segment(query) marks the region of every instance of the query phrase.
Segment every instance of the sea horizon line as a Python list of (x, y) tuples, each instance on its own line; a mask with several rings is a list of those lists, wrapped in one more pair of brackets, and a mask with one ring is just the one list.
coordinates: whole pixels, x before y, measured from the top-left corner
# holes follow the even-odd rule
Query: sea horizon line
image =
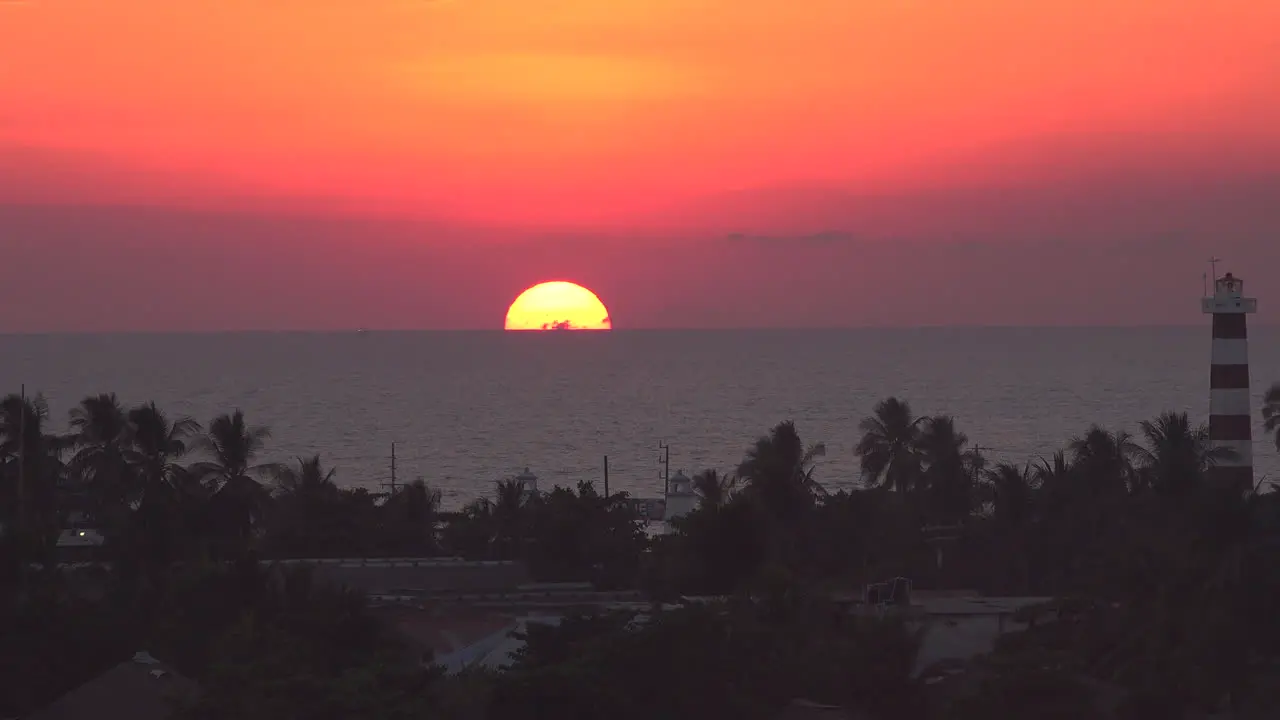
[[(99, 330), (0, 331), (0, 338), (69, 337), (282, 335), (417, 335), (424, 334), (447, 335), (512, 335), (523, 336), (549, 334), (556, 335), (662, 334), (753, 333), (836, 333), (950, 331), (954, 330), (977, 331), (1058, 330), (1062, 331), (1161, 330), (1206, 329), (1207, 323), (1146, 323), (1142, 324), (1046, 324), (1042, 325), (1020, 324), (932, 324), (910, 325), (812, 326), (668, 327), (628, 327), (606, 330), (514, 331), (497, 328), (282, 328), (209, 329)], [(1271, 323), (1250, 323), (1253, 329), (1277, 327)]]

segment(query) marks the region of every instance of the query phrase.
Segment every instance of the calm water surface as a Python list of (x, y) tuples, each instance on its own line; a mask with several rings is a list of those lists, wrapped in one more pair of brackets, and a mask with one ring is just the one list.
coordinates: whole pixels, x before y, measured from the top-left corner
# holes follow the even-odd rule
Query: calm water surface
[[(670, 442), (672, 469), (733, 468), (751, 441), (780, 420), (793, 419), (807, 442), (824, 442), (829, 450), (817, 474), (828, 488), (856, 483), (856, 425), (883, 396), (900, 395), (919, 413), (953, 413), (969, 437), (997, 460), (1021, 461), (1051, 453), (1093, 422), (1136, 430), (1137, 423), (1167, 408), (1207, 417), (1209, 328), (1204, 327), (1128, 329), (945, 329), (810, 331), (653, 331), (521, 334), (470, 332), (307, 334), (0, 336), (0, 390), (43, 391), (58, 425), (80, 397), (115, 390), (128, 404), (152, 399), (172, 414), (207, 420), (237, 407), (275, 432), (267, 458), (281, 461), (319, 451), (345, 484), (374, 486), (388, 479), (390, 447), (396, 441), (400, 479), (422, 476), (442, 489), (450, 506), (488, 492), (495, 481), (530, 467), (545, 485), (602, 477), (602, 456), (609, 455), (611, 488), (649, 496), (660, 490), (657, 442)], [(1280, 332), (1268, 326), (1250, 328), (1255, 408), (1267, 385), (1280, 378)], [(1278, 476), (1280, 459), (1258, 424), (1255, 431), (1257, 472)]]

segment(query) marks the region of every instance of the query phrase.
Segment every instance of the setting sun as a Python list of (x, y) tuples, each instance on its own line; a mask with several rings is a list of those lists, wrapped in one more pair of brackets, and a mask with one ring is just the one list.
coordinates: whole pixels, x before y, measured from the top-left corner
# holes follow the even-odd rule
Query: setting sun
[(520, 294), (510, 306), (505, 321), (505, 330), (610, 330), (612, 326), (607, 308), (591, 290), (571, 282), (554, 281), (539, 284), (529, 288)]

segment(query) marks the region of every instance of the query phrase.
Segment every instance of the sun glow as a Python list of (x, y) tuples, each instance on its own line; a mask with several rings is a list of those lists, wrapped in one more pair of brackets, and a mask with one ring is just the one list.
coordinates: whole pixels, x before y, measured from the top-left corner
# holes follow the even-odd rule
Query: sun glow
[(539, 284), (529, 288), (520, 294), (510, 306), (505, 319), (505, 330), (611, 330), (612, 326), (607, 308), (591, 290), (571, 282), (554, 281)]

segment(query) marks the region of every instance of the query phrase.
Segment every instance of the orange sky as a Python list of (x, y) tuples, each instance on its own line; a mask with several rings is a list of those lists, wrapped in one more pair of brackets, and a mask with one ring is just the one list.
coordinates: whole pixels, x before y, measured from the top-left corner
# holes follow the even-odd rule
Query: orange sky
[(932, 166), (993, 147), (1062, 135), (1224, 133), (1276, 139), (1280, 102), (1280, 2), (1261, 0), (804, 0), (147, 0), (0, 0), (0, 146), (84, 154), (95, 161), (184, 179), (203, 190), (175, 190), (174, 180), (135, 180), (138, 198), (207, 193), (337, 197), (384, 211), (529, 223), (586, 220), (740, 188), (811, 181), (928, 182)]
[[(0, 330), (498, 328), (514, 295), (538, 281), (568, 278), (598, 291), (618, 328), (822, 325), (1195, 323), (1203, 259), (1223, 255), (1237, 271), (1280, 264), (1280, 0), (98, 0), (0, 0)], [(1260, 298), (1280, 297), (1280, 275), (1253, 272), (1249, 286)]]

